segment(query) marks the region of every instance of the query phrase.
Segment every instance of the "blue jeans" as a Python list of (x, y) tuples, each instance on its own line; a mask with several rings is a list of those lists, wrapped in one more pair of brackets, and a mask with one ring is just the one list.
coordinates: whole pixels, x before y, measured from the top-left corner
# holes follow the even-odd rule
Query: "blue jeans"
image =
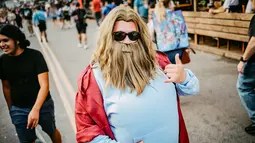
[(255, 123), (255, 62), (252, 62), (250, 61), (246, 63), (243, 70), (243, 74), (239, 74), (237, 84), (237, 89), (243, 105), (247, 111), (250, 118), (253, 123)]
[[(11, 106), (10, 113), (10, 117), (11, 115), (12, 122), (15, 126), (18, 137), (20, 141), (20, 143), (31, 143), (36, 140), (36, 138), (35, 129), (27, 129), (27, 124), (28, 116), (31, 110), (31, 108), (22, 108), (14, 106)], [(50, 137), (52, 136), (56, 129), (54, 111), (54, 104), (52, 99), (49, 99), (43, 104), (41, 110), (40, 109), (39, 121), (39, 125), (41, 125), (43, 131), (47, 133)]]

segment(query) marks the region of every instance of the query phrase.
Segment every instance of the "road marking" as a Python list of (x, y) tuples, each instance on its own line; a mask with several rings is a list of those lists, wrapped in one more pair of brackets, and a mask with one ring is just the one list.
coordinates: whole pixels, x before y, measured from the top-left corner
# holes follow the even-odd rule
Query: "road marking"
[(38, 129), (39, 128), (35, 128), (36, 135), (37, 137), (40, 141), (40, 142), (45, 143), (47, 143), (43, 137), (40, 133)]
[[(69, 79), (68, 81), (66, 74), (64, 73), (62, 68), (56, 58), (52, 51), (48, 50), (50, 49), (48, 45), (46, 48), (49, 52), (53, 60), (55, 67), (56, 65), (57, 73), (54, 69), (54, 77), (53, 77), (55, 81), (56, 85), (65, 108), (67, 112), (67, 115), (73, 128), (73, 131), (76, 132), (75, 120), (74, 115), (75, 115), (72, 107), (71, 106), (71, 105), (66, 97), (71, 95), (75, 96), (75, 94), (74, 90), (72, 91), (70, 91), (74, 88), (70, 85)], [(65, 80), (62, 82), (60, 82), (60, 79)], [(64, 92), (66, 89), (69, 93)], [(66, 87), (61, 86), (64, 84)], [(44, 44), (45, 46), (45, 43)]]
[(61, 71), (63, 72), (60, 72), (61, 76), (61, 77), (64, 81), (64, 83), (65, 83), (70, 94), (71, 95), (75, 95), (76, 93), (76, 92), (68, 79), (67, 76), (64, 71), (60, 64), (60, 63), (57, 59), (55, 55), (49, 46), (48, 43), (44, 43), (47, 47), (46, 49), (48, 50), (53, 59), (56, 63), (57, 68)]
[[(52, 51), (50, 49), (48, 45), (44, 44), (41, 43), (40, 40), (39, 34), (37, 29), (34, 28), (34, 30), (38, 39), (40, 45), (42, 49), (42, 51), (44, 55), (48, 65), (50, 67), (51, 73), (53, 78), (59, 94), (62, 101), (64, 105), (64, 107), (67, 113), (67, 115), (71, 124), (73, 130), (76, 134), (75, 120), (74, 115), (75, 115), (73, 110), (72, 109), (72, 108), (66, 97), (68, 96), (64, 89), (66, 89), (69, 93), (71, 95), (75, 95), (75, 94), (74, 90), (69, 81), (67, 78), (66, 74), (64, 73), (62, 68), (59, 63), (56, 57)], [(62, 79), (65, 81), (61, 84), (60, 79)], [(67, 86), (67, 88), (65, 88), (61, 85), (63, 84)], [(51, 56), (53, 61), (51, 61), (50, 55)], [(49, 54), (47, 52), (48, 50)], [(52, 63), (54, 62), (55, 64)]]

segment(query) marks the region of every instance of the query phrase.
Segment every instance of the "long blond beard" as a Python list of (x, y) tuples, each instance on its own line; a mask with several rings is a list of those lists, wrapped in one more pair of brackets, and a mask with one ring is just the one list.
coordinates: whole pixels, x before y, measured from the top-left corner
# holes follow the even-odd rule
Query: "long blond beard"
[(144, 45), (139, 42), (140, 41), (130, 44), (126, 44), (114, 41), (110, 51), (112, 54), (107, 61), (106, 64), (102, 65), (103, 64), (99, 62), (103, 75), (104, 79), (106, 82), (106, 86), (111, 85), (114, 87), (124, 90), (129, 87), (132, 93), (132, 91), (136, 90), (138, 96), (139, 95), (143, 92), (143, 91), (147, 84), (149, 84), (151, 79), (155, 77), (157, 65), (156, 62), (155, 57), (149, 53), (148, 47), (144, 47), (140, 45)]

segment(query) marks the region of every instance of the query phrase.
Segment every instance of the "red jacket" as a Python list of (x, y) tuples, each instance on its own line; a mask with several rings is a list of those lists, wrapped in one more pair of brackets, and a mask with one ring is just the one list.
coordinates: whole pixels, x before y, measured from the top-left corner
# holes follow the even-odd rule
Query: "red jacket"
[[(94, 138), (99, 135), (108, 135), (111, 139), (115, 139), (114, 135), (112, 132), (104, 109), (103, 100), (100, 90), (94, 77), (93, 72), (89, 65), (81, 74), (78, 81), (78, 91), (76, 95), (75, 114), (77, 132), (76, 135), (77, 142), (81, 143), (84, 142), (90, 142)], [(179, 98), (178, 98), (177, 106), (178, 104), (179, 122), (179, 143), (189, 143), (188, 135), (185, 124), (180, 107)], [(164, 53), (158, 52), (157, 55), (157, 60), (162, 69), (171, 62), (168, 59), (168, 58)]]

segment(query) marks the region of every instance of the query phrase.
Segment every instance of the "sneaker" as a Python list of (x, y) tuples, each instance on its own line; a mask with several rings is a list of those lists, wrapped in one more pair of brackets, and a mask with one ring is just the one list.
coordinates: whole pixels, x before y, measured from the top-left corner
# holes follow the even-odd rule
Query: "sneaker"
[(37, 36), (33, 33), (28, 36), (31, 37)]
[(88, 49), (88, 45), (86, 43), (83, 48), (86, 49)]
[(76, 45), (80, 48), (83, 46), (81, 45), (83, 44), (79, 43)]
[(245, 128), (246, 133), (253, 135), (255, 135), (255, 123), (252, 123), (252, 124)]

